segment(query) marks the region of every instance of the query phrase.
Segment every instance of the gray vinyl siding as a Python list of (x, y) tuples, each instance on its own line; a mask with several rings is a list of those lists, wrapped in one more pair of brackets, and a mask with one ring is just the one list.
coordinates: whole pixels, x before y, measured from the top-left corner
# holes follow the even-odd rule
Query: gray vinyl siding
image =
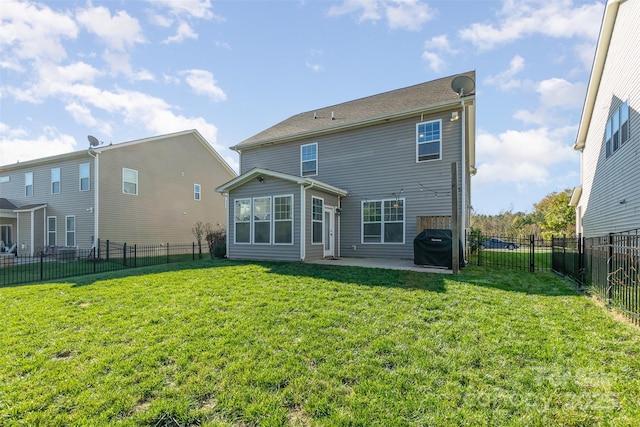
[[(582, 156), (582, 194), (578, 207), (578, 214), (582, 214), (583, 233), (585, 237), (597, 236), (640, 228), (640, 156), (640, 71), (640, 57), (639, 53), (640, 37), (637, 27), (640, 16), (640, 2), (621, 2), (611, 40)], [(629, 131), (630, 139), (607, 159), (605, 148), (605, 125), (612, 112), (628, 99), (629, 106)]]
[[(306, 196), (306, 216), (304, 221), (307, 239), (306, 238), (305, 261), (321, 259), (324, 257), (324, 239), (322, 244), (313, 244), (312, 221), (312, 200), (314, 197), (323, 199), (323, 207), (333, 207), (338, 208), (340, 205), (340, 201), (338, 197), (324, 192), (310, 189), (305, 192)], [(339, 234), (339, 224), (336, 220), (334, 228), (335, 232), (334, 240)], [(335, 250), (337, 256), (339, 252), (337, 244)], [(327, 237), (324, 235), (323, 239)], [(337, 217), (333, 219), (335, 221)]]
[[(228, 258), (233, 259), (272, 260), (295, 261), (300, 261), (300, 215), (301, 211), (300, 202), (301, 192), (300, 185), (279, 179), (267, 177), (263, 182), (252, 181), (229, 192), (229, 206), (228, 231), (229, 245)], [(282, 196), (293, 195), (293, 245), (277, 244), (235, 244), (234, 208), (236, 199), (252, 199), (257, 197)]]
[[(325, 136), (253, 149), (246, 149), (241, 152), (241, 174), (255, 167), (259, 167), (300, 176), (300, 145), (318, 143), (318, 175), (312, 178), (348, 191), (348, 196), (342, 199), (340, 220), (340, 245), (339, 252), (341, 256), (413, 258), (413, 238), (419, 233), (416, 229), (416, 217), (421, 216), (451, 215), (451, 162), (461, 162), (461, 120), (450, 122), (450, 111), (439, 114), (414, 118)], [(405, 199), (405, 244), (361, 244), (361, 201), (366, 200), (392, 199), (396, 195)], [(442, 119), (442, 159), (438, 160), (416, 163), (416, 123)], [(460, 163), (459, 177), (465, 176)]]
[[(65, 216), (70, 215), (76, 216), (76, 246), (80, 248), (91, 248), (94, 229), (94, 216), (90, 208), (94, 207), (93, 158), (85, 153), (79, 153), (63, 158), (57, 157), (50, 162), (31, 162), (21, 166), (16, 165), (4, 166), (0, 172), (0, 176), (10, 176), (10, 182), (0, 183), (0, 196), (9, 200), (19, 208), (26, 205), (47, 204), (46, 208), (36, 211), (36, 220), (34, 224), (33, 246), (26, 253), (36, 252), (46, 245), (46, 216), (56, 216), (58, 225), (57, 246), (64, 246)], [(22, 212), (18, 223), (17, 232), (14, 236), (17, 240), (19, 250), (22, 245), (28, 245), (31, 240), (31, 214)], [(79, 191), (79, 165), (83, 163), (89, 163), (91, 170), (91, 185), (89, 191)], [(60, 191), (57, 195), (51, 193), (51, 168), (60, 168)], [(25, 197), (24, 188), (24, 176), (25, 172), (33, 172), (33, 197)]]
[[(98, 157), (99, 189), (99, 233), (102, 240), (140, 244), (189, 243), (195, 240), (191, 230), (197, 222), (208, 223), (214, 228), (221, 227), (226, 228), (225, 199), (214, 188), (236, 176), (227, 171), (206, 147), (192, 134), (182, 134), (171, 137), (102, 150)], [(132, 169), (138, 171), (138, 195), (123, 194), (122, 168)], [(194, 200), (194, 184), (201, 184), (201, 201)]]

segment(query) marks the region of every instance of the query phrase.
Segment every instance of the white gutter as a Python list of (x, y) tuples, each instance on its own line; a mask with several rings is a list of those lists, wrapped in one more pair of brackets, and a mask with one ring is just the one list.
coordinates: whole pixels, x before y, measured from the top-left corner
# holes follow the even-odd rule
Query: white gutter
[(466, 163), (466, 138), (465, 134), (466, 130), (466, 108), (464, 104), (464, 100), (461, 101), (462, 111), (461, 135), (462, 143), (462, 166), (461, 170), (463, 171), (461, 183), (462, 212), (461, 227), (459, 231), (463, 234), (462, 238), (463, 246), (466, 239), (466, 218), (467, 212), (466, 181), (467, 175), (468, 173)]
[(87, 153), (95, 159), (94, 166), (94, 206), (93, 210), (94, 222), (94, 239), (93, 245), (96, 246), (99, 238), (99, 179), (99, 160), (98, 158), (99, 152), (95, 152), (95, 155), (91, 153), (92, 149), (90, 148)]
[(579, 126), (576, 142), (573, 146), (574, 150), (581, 150), (585, 147), (587, 133), (589, 128), (594, 109), (597, 94), (603, 73), (606, 59), (620, 3), (625, 0), (608, 0), (605, 10), (595, 54), (594, 61), (587, 91), (582, 115)]
[(300, 234), (300, 257), (301, 261), (304, 261), (306, 254), (306, 235), (305, 231), (306, 221), (306, 208), (305, 210), (306, 202), (306, 193), (304, 185), (300, 185), (300, 190), (301, 203), (300, 212), (301, 223)]

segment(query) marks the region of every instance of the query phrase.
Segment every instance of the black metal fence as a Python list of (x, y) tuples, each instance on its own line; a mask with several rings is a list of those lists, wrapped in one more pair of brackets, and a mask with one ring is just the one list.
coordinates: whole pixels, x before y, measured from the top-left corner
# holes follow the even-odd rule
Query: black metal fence
[(613, 307), (625, 314), (634, 323), (640, 326), (640, 286), (638, 282), (640, 267), (640, 228), (626, 232), (611, 234), (604, 236), (588, 238), (558, 238), (553, 241), (553, 270), (573, 278), (580, 289), (590, 292), (606, 302), (608, 306)]
[(466, 251), (465, 258), (469, 264), (481, 266), (481, 265), (524, 270), (532, 272), (539, 271), (550, 271), (552, 266), (551, 258), (552, 254), (551, 242), (532, 235), (524, 237), (501, 237), (474, 232), (466, 235)]
[(141, 245), (111, 242), (107, 241), (98, 241), (94, 248), (88, 249), (79, 249), (71, 247), (52, 247), (44, 248), (33, 256), (16, 256), (12, 254), (3, 254), (0, 258), (0, 287), (50, 280), (62, 279), (68, 277), (113, 271), (131, 268), (209, 258), (213, 255), (209, 250), (209, 246), (204, 242), (200, 248), (197, 243), (181, 244), (166, 243), (157, 245)]

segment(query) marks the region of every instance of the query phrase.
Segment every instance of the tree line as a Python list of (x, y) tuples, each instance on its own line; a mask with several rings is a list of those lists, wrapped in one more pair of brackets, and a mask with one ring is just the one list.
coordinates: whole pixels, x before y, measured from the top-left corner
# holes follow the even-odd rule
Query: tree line
[(533, 235), (537, 238), (548, 240), (553, 236), (560, 236), (575, 237), (575, 208), (570, 206), (571, 190), (567, 189), (560, 192), (553, 192), (547, 195), (539, 202), (534, 204), (534, 210), (530, 213), (507, 211), (503, 211), (496, 215), (473, 214), (471, 220), (471, 231), (475, 233), (481, 232), (484, 236), (508, 237), (512, 238)]

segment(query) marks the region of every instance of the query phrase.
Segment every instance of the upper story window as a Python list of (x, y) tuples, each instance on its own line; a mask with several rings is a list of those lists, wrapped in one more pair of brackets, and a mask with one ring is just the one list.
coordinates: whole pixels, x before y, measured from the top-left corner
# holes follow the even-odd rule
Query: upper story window
[(51, 194), (59, 194), (60, 192), (60, 168), (52, 168), (51, 171)]
[(312, 176), (317, 175), (318, 171), (317, 162), (318, 161), (317, 154), (317, 143), (311, 143), (313, 144), (301, 145), (301, 176)]
[(201, 200), (201, 188), (200, 184), (194, 184), (194, 200), (199, 201)]
[(435, 120), (433, 121), (418, 123), (416, 126), (416, 141), (417, 145), (416, 150), (418, 162), (441, 159), (441, 120)]
[(33, 195), (34, 188), (33, 187), (33, 172), (28, 172), (24, 174), (25, 180), (25, 197), (32, 197)]
[(138, 195), (138, 171), (132, 169), (124, 168), (122, 169), (123, 187), (123, 193), (125, 194)]
[(362, 243), (404, 243), (404, 199), (389, 199), (391, 200), (368, 201), (362, 202)]
[(622, 145), (628, 141), (629, 137), (629, 110), (628, 101), (624, 101), (618, 108), (613, 111), (606, 124), (605, 131), (605, 136), (606, 156), (607, 158), (619, 149)]
[(90, 163), (79, 164), (79, 191), (90, 191)]

